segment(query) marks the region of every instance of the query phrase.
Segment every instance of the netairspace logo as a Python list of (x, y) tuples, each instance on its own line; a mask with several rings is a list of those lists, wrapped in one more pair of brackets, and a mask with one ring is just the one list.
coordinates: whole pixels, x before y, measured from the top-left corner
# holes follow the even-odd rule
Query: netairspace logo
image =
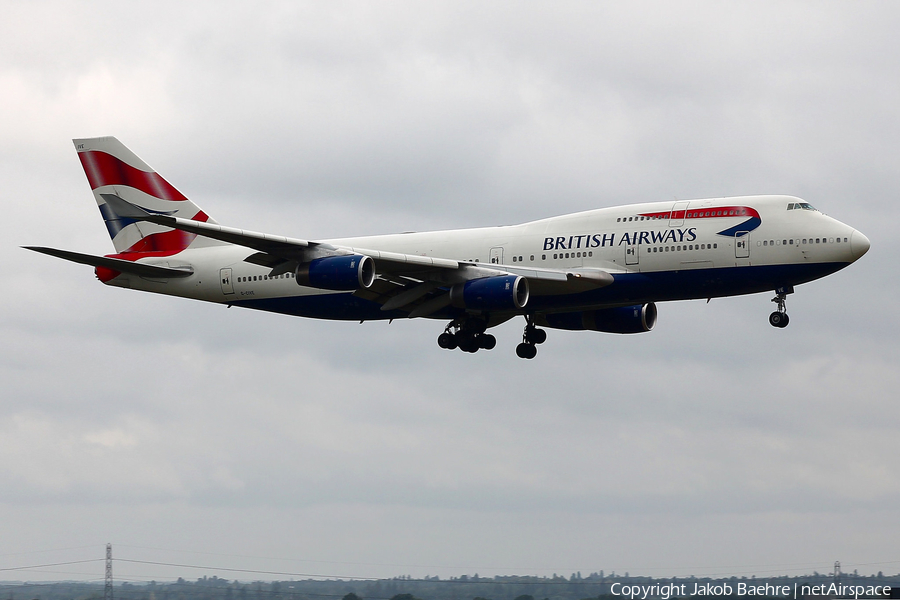
[(890, 597), (891, 586), (842, 585), (837, 583), (816, 585), (801, 585), (796, 583), (792, 586), (788, 585), (752, 584), (740, 582), (736, 584), (693, 583), (693, 589), (689, 591), (689, 584), (625, 585), (617, 582), (612, 585), (610, 591), (613, 595), (626, 597), (632, 600), (646, 600), (650, 598), (665, 600), (676, 597), (691, 596), (723, 596), (732, 595), (743, 596), (794, 597), (824, 596), (835, 598)]

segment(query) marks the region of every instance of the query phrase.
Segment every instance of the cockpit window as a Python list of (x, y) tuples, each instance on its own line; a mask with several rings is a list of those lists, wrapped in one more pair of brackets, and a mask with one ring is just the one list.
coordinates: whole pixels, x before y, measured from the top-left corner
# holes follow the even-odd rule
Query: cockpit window
[(787, 210), (793, 210), (797, 209), (810, 210), (817, 211), (811, 204), (804, 202), (800, 203), (789, 203), (787, 206)]

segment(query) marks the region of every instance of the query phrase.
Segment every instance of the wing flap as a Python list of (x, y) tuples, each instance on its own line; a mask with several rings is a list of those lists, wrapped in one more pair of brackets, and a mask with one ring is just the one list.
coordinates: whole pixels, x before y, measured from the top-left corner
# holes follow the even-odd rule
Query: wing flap
[(386, 311), (402, 308), (416, 301), (439, 287), (440, 283), (428, 282), (424, 282), (402, 291), (391, 297), (382, 305), (381, 310)]

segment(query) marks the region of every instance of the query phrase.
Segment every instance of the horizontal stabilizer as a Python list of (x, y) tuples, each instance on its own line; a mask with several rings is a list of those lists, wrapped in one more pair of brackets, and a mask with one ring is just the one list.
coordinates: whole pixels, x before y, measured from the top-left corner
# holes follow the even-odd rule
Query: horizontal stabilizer
[(172, 278), (187, 277), (193, 274), (193, 269), (188, 266), (181, 268), (164, 267), (151, 265), (114, 258), (89, 255), (45, 247), (36, 247), (24, 246), (23, 248), (78, 263), (98, 267), (103, 267), (123, 273), (127, 273), (150, 278)]

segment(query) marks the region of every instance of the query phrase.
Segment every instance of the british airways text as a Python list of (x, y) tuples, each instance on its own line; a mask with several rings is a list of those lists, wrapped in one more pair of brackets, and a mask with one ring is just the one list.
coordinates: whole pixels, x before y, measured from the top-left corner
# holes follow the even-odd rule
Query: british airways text
[(545, 238), (543, 246), (544, 251), (604, 247), (608, 246), (623, 245), (657, 244), (672, 242), (688, 242), (696, 240), (696, 227), (686, 229), (676, 229), (627, 232), (621, 235), (616, 244), (616, 233), (592, 234), (552, 237)]

